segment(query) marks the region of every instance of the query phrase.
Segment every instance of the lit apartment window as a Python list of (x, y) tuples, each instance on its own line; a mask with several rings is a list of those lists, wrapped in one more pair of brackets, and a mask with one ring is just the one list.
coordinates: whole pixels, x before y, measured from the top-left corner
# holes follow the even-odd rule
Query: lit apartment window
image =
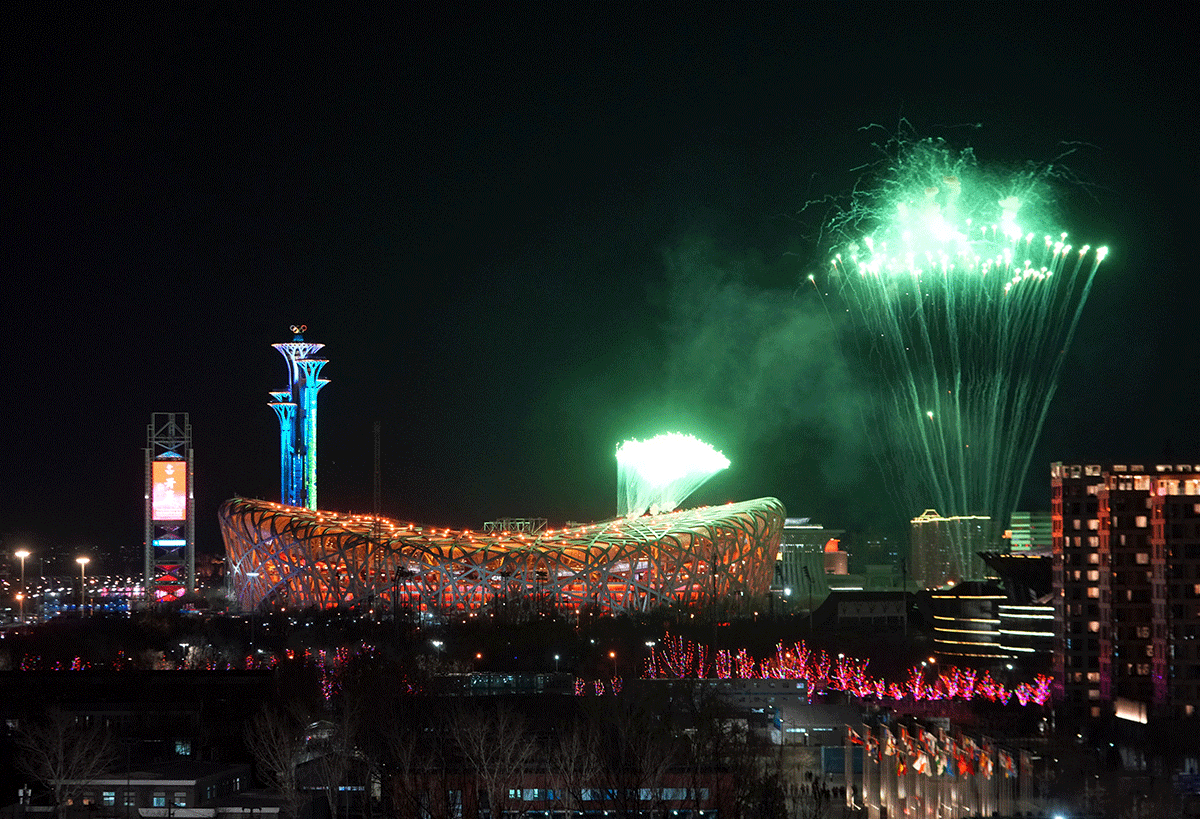
[(152, 796), (152, 807), (166, 807), (166, 793), (161, 791), (155, 791)]
[(1087, 597), (1089, 598), (1098, 599), (1100, 595), (1099, 594), (1099, 589), (1096, 587), (1089, 587), (1087, 590)]
[(1099, 621), (1089, 621), (1088, 626), (1088, 631), (1094, 633), (1098, 633), (1100, 629), (1100, 625)]
[(116, 802), (116, 791), (102, 791), (101, 803), (105, 806), (115, 806)]
[(1078, 519), (1073, 519), (1073, 529), (1077, 530), (1081, 530), (1081, 521)]
[(1098, 689), (1088, 689), (1088, 699), (1092, 700), (1096, 700), (1100, 699), (1100, 693)]
[(1094, 552), (1087, 555), (1088, 560), (1086, 561), (1090, 564), (1097, 565), (1100, 563), (1100, 555)]
[(1099, 528), (1099, 521), (1096, 517), (1088, 520), (1088, 529), (1096, 532)]
[(1150, 636), (1150, 626), (1139, 626), (1137, 629), (1137, 634), (1138, 638), (1143, 639), (1148, 639)]
[(1135, 562), (1139, 565), (1145, 565), (1149, 563), (1149, 554), (1142, 552), (1136, 554)]
[(1087, 680), (1090, 682), (1099, 682), (1099, 672), (1093, 672), (1087, 672)]
[(1094, 581), (1094, 582), (1099, 580), (1099, 570), (1089, 570), (1087, 574), (1088, 581)]
[(1135, 524), (1137, 528), (1146, 528), (1148, 524), (1148, 520), (1147, 516), (1143, 515), (1138, 515), (1135, 520)]

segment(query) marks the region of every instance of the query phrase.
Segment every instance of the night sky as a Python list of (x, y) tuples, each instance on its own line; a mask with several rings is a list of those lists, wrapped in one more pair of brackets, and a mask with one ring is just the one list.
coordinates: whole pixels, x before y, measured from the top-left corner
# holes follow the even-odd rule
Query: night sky
[(405, 520), (467, 528), (499, 515), (591, 520), (615, 513), (617, 442), (665, 431), (691, 432), (725, 452), (734, 465), (693, 497), (702, 503), (775, 495), (794, 514), (853, 531), (893, 530), (902, 519), (880, 484), (855, 405), (856, 364), (838, 354), (830, 326), (801, 284), (828, 259), (819, 230), (825, 212), (804, 202), (848, 191), (880, 141), (899, 131), (973, 147), (982, 164), (1051, 160), (1073, 145), (1067, 164), (1081, 183), (1064, 191), (1062, 220), (1077, 241), (1112, 247), (1088, 304), (1026, 485), (1026, 507), (1048, 508), (1050, 460), (1200, 462), (1198, 276), (1184, 245), (1194, 234), (1196, 180), (1194, 50), (1177, 18), (1072, 16), (1040, 6), (820, 5), (753, 18), (658, 15), (641, 6), (566, 11), (519, 5), (482, 16), (466, 7), (431, 16), (366, 19), (228, 14), (204, 4), (167, 4), (143, 18), (3, 11), (5, 229), (0, 244), (7, 343), (0, 443), (0, 534), (4, 545), (91, 553), (99, 560), (141, 540), (144, 431), (153, 411), (189, 412), (194, 430), (200, 551), (221, 552), (216, 507), (233, 494), (278, 499), (278, 425), (266, 393), (285, 386), (283, 359), (270, 347), (301, 322), (330, 359), (320, 400), (319, 493), (322, 508), (371, 510), (373, 422), (382, 422), (383, 512)]

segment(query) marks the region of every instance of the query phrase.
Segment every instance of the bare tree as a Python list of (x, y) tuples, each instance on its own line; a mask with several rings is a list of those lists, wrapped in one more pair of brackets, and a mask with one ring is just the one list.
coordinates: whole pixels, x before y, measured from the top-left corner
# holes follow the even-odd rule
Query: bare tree
[(674, 763), (677, 752), (671, 733), (648, 705), (628, 694), (614, 697), (596, 698), (592, 717), (592, 729), (596, 732), (600, 772), (606, 808), (614, 810), (618, 816), (635, 817), (662, 809), (666, 774)]
[(690, 690), (684, 703), (690, 724), (687, 733), (691, 741), (684, 759), (691, 783), (691, 797), (696, 811), (705, 807), (704, 791), (708, 790), (713, 801), (723, 810), (731, 811), (735, 817), (756, 815), (762, 783), (767, 774), (766, 748), (756, 746), (752, 739), (745, 715), (737, 712), (724, 701), (712, 686), (703, 683)]
[(462, 797), (462, 779), (451, 777), (450, 769), (453, 764), (453, 741), (444, 733), (442, 724), (433, 724), (432, 720), (413, 720), (400, 723), (399, 730), (391, 731), (388, 736), (391, 775), (389, 783), (394, 815), (403, 819), (448, 819), (461, 814), (461, 800), (457, 806), (451, 803), (450, 796), (455, 790), (460, 801)]
[(583, 721), (575, 720), (569, 730), (559, 733), (552, 746), (549, 764), (554, 800), (560, 804), (568, 817), (584, 808), (584, 791), (596, 788), (599, 782), (601, 771), (596, 734)]
[(303, 777), (303, 786), (315, 784), (324, 796), (331, 818), (338, 815), (338, 804), (341, 787), (347, 781), (355, 754), (352, 737), (352, 725), (343, 719), (332, 722), (324, 721), (310, 725), (304, 749), (305, 769), (307, 776)]
[(523, 720), (519, 715), (504, 707), (497, 707), (493, 710), (480, 713), (470, 713), (460, 709), (452, 720), (451, 729), (455, 740), (465, 759), (479, 780), (488, 802), (487, 808), (494, 819), (499, 819), (510, 807), (509, 786), (519, 782), (522, 774), (534, 755), (535, 747), (533, 739), (526, 729)]
[(304, 746), (300, 722), (293, 713), (267, 704), (247, 724), (244, 731), (244, 738), (246, 745), (253, 755), (260, 774), (269, 786), (277, 790), (284, 800), (289, 813), (293, 817), (297, 815), (301, 800), (297, 777), (297, 765), (302, 761)]
[(41, 721), (23, 722), (16, 732), (15, 738), (18, 749), (16, 764), (21, 772), (47, 786), (53, 795), (56, 816), (61, 816), (67, 804), (73, 803), (87, 786), (89, 780), (96, 778), (113, 764), (116, 755), (109, 734), (99, 726), (81, 725), (76, 716), (52, 707)]

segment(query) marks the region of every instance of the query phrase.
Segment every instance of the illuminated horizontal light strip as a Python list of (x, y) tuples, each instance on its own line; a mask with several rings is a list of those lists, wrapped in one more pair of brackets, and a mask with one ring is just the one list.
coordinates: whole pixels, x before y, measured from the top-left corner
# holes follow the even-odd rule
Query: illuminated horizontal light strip
[(944, 655), (949, 656), (972, 657), (976, 657), (994, 659), (1016, 659), (1015, 655), (989, 654), (982, 654), (967, 652), (946, 650), (941, 652)]
[(1025, 631), (1001, 629), (1000, 634), (1007, 634), (1027, 636), (1038, 637), (1054, 637), (1054, 632), (1043, 632)]
[(934, 619), (961, 622), (977, 622), (999, 624), (1000, 620), (998, 619), (984, 618), (963, 618), (935, 615), (934, 615)]
[(994, 635), (998, 632), (987, 630), (959, 629), (939, 627), (935, 627), (934, 631), (936, 632), (959, 633), (977, 635)]
[(1030, 647), (1013, 646), (1006, 644), (1001, 644), (1000, 647), (1004, 650), (1029, 653), (1037, 652), (1037, 649)]
[(992, 648), (1003, 649), (1003, 645), (999, 643), (992, 643), (972, 641), (961, 641), (949, 640), (937, 638), (934, 643), (952, 645), (977, 646)]
[(1053, 606), (1047, 606), (1037, 605), (1039, 606), (1023, 605), (1000, 604), (999, 608), (1002, 609), (1044, 611), (1052, 610)]
[(1054, 620), (1054, 614), (1010, 614), (1002, 612), (1002, 619), (1026, 619), (1049, 620)]
[[(976, 640), (972, 641), (963, 641), (963, 644), (986, 645), (999, 645), (1000, 640)], [(965, 632), (962, 636), (972, 635), (981, 636), (990, 636), (996, 637), (1000, 636), (989, 633), (969, 632)], [(952, 640), (935, 635), (935, 642), (944, 642), (957, 643), (961, 641)]]
[(934, 594), (930, 596), (939, 599), (959, 599), (966, 600), (970, 599), (987, 600), (997, 600), (1006, 599), (1005, 595), (964, 595), (942, 594)]

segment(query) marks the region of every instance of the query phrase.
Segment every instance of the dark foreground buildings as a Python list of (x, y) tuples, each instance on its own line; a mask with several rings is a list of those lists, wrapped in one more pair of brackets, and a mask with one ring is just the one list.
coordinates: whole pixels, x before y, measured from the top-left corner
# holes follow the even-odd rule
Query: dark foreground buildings
[(1151, 717), (1173, 718), (1193, 715), (1200, 704), (1200, 559), (1200, 465), (1052, 464), (1053, 575), (1055, 615), (1055, 694), (1084, 715), (1100, 718), (1114, 713), (1141, 721)]

